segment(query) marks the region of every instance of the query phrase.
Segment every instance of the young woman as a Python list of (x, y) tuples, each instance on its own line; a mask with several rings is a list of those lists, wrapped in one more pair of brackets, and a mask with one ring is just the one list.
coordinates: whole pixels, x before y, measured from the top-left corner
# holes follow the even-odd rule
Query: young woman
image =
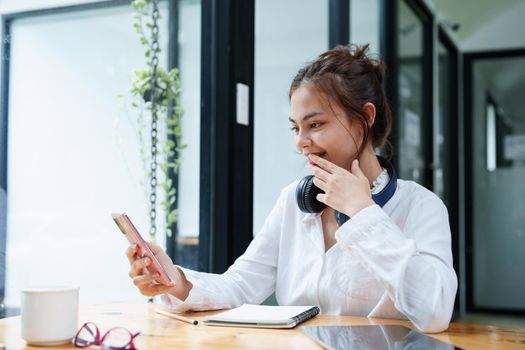
[(323, 191), (313, 196), (326, 208), (319, 213), (305, 213), (297, 181), (284, 188), (272, 211), (244, 254), (223, 274), (202, 273), (176, 266), (158, 246), (152, 245), (152, 249), (175, 283), (171, 286), (159, 285), (146, 269), (150, 259), (137, 257), (137, 246), (130, 246), (126, 252), (131, 265), (130, 276), (142, 294), (149, 296), (163, 294), (162, 299), (177, 311), (231, 308), (245, 303), (260, 304), (274, 291), (279, 305), (318, 305), (327, 314), (410, 319), (421, 331), (438, 332), (447, 328), (451, 317), (458, 281), (452, 266), (451, 241), (447, 210), (439, 198), (415, 182), (398, 180), (388, 162), (376, 156), (374, 149), (384, 146), (391, 127), (391, 112), (383, 92), (383, 67), (380, 61), (367, 56), (367, 47), (339, 46), (320, 55), (318, 59), (300, 70), (292, 82), (289, 94), (291, 106), (290, 119), (297, 149), (307, 160), (314, 176), (313, 184)]

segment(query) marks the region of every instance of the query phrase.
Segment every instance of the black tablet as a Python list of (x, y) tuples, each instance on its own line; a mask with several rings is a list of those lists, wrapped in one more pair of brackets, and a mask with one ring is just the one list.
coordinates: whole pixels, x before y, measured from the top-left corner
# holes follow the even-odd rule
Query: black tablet
[(300, 330), (311, 338), (324, 348), (334, 350), (342, 349), (351, 350), (378, 350), (425, 349), (448, 350), (461, 349), (451, 344), (443, 342), (412, 329), (398, 325), (370, 325), (368, 326), (308, 326), (300, 327)]

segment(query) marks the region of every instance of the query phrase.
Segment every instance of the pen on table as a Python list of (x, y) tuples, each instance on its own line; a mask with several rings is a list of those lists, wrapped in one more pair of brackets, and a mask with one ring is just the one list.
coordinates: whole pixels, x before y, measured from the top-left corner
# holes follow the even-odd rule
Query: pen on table
[(192, 319), (169, 312), (164, 311), (160, 310), (156, 310), (156, 314), (157, 313), (161, 315), (181, 321), (195, 325), (199, 324), (198, 323), (198, 321), (193, 319)]

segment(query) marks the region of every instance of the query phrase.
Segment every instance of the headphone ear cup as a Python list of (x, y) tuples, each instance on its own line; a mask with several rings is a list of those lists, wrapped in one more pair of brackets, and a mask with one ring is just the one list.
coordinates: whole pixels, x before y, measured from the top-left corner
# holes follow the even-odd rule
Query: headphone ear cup
[(324, 192), (313, 183), (314, 175), (309, 175), (301, 179), (296, 189), (296, 201), (301, 211), (308, 213), (318, 213), (324, 210), (326, 206), (324, 203), (320, 202), (316, 199), (317, 194)]

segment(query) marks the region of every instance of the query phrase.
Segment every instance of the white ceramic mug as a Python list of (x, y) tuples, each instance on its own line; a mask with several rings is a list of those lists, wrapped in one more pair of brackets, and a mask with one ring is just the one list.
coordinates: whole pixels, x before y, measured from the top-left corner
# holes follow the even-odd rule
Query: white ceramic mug
[(73, 286), (37, 286), (22, 289), (21, 308), (21, 336), (27, 343), (32, 345), (47, 346), (69, 343), (75, 335), (78, 329), (78, 305), (79, 287)]

